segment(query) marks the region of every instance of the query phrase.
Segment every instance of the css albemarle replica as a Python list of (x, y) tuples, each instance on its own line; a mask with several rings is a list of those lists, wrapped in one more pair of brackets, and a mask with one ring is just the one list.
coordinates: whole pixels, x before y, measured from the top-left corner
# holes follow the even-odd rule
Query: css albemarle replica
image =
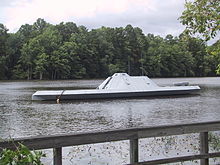
[(35, 92), (32, 96), (32, 100), (73, 100), (94, 99), (125, 98), (129, 98), (153, 96), (176, 95), (191, 94), (199, 91), (201, 87), (197, 86), (169, 86), (163, 87), (159, 86), (146, 76), (130, 76), (126, 73), (115, 73), (113, 76), (109, 77), (101, 84), (95, 89), (83, 90), (53, 90), (39, 91)]

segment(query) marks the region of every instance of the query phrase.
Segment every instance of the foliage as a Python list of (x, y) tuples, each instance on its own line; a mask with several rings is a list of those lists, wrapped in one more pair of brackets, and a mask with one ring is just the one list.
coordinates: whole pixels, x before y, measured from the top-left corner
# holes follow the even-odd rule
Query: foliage
[(20, 143), (16, 148), (16, 150), (4, 149), (3, 150), (0, 154), (0, 165), (28, 165), (26, 164), (33, 165), (43, 165), (40, 159), (46, 155), (39, 151), (30, 151), (27, 147)]
[(131, 26), (113, 28), (105, 27), (89, 30), (83, 26), (77, 26), (74, 22), (61, 23), (57, 25), (52, 25), (40, 18), (32, 25), (26, 24), (21, 26), (19, 30), (15, 33), (8, 33), (8, 29), (2, 24), (0, 24), (0, 79), (67, 79), (90, 78), (101, 78), (106, 77), (116, 72), (126, 72), (132, 75), (147, 75), (151, 77), (166, 77), (189, 76), (215, 76), (218, 65), (217, 73), (220, 73), (220, 56), (219, 41), (208, 47), (205, 42), (200, 39), (189, 36), (184, 33), (177, 37), (175, 37), (169, 34), (164, 38), (150, 34), (145, 35), (140, 28)]
[(219, 31), (220, 29), (220, 1), (218, 0), (195, 0), (193, 1), (186, 1), (185, 6), (185, 10), (180, 18), (182, 24), (187, 26), (186, 27), (186, 31), (191, 34), (199, 33), (202, 34), (205, 39), (208, 40), (215, 37)]
[(46, 69), (48, 66), (48, 62), (47, 62), (49, 58), (49, 57), (50, 56), (45, 53), (41, 53), (43, 54), (39, 54), (36, 58), (34, 62), (36, 66), (35, 70), (35, 74), (36, 76), (39, 72), (39, 79), (42, 80), (43, 78), (43, 74), (46, 70)]
[[(186, 1), (185, 6), (185, 10), (180, 18), (182, 24), (187, 26), (185, 32), (189, 34), (193, 34), (200, 33), (204, 37), (206, 41), (217, 36), (218, 36), (220, 29), (220, 1), (218, 0), (196, 0), (192, 1)], [(216, 67), (216, 73), (220, 75), (220, 54), (219, 56), (220, 49), (215, 50), (209, 53), (214, 54), (219, 54), (214, 58), (217, 59), (218, 63), (217, 65), (214, 63)], [(206, 57), (207, 61), (208, 60), (210, 59)], [(204, 60), (203, 65), (205, 62)], [(210, 69), (205, 68), (208, 70)], [(202, 61), (198, 62), (201, 63), (201, 62)]]
[(209, 47), (208, 46), (207, 50), (210, 55), (210, 58), (213, 59), (212, 66), (213, 64), (216, 69), (216, 73), (219, 74), (220, 74), (220, 40), (218, 40), (218, 41)]
[(216, 71), (219, 76), (220, 74), (220, 64), (218, 64)]
[(0, 23), (0, 80), (2, 79), (6, 79), (7, 75), (7, 61), (8, 55), (7, 57), (8, 52), (8, 48), (7, 43), (8, 36), (7, 32), (8, 30), (4, 25)]
[(214, 150), (219, 151), (220, 149), (220, 140), (219, 136), (218, 136), (215, 134), (210, 132), (208, 135), (210, 147), (211, 146)]

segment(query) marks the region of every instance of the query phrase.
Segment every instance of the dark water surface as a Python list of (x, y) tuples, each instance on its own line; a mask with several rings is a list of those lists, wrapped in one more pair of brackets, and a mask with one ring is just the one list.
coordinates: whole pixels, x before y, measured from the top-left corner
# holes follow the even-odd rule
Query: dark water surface
[[(104, 130), (120, 128), (125, 128), (143, 126), (199, 122), (220, 120), (220, 77), (216, 77), (214, 78), (177, 78), (153, 79), (158, 85), (172, 85), (174, 82), (189, 81), (191, 85), (199, 85), (201, 88), (200, 94), (196, 95), (159, 97), (131, 99), (99, 100), (85, 101), (61, 101), (61, 104), (56, 104), (56, 101), (44, 102), (31, 101), (31, 96), (36, 90), (59, 89), (76, 89), (95, 88), (104, 80), (78, 80), (56, 81), (0, 81), (0, 138), (6, 138), (25, 137), (37, 135), (48, 135), (66, 133), (91, 131), (94, 130)], [(106, 157), (102, 161), (107, 162)], [(95, 164), (99, 164), (94, 159)]]
[[(82, 132), (97, 130), (103, 130), (144, 126), (200, 122), (220, 120), (220, 77), (215, 78), (180, 78), (152, 79), (158, 84), (163, 86), (167, 85), (171, 85), (175, 82), (188, 81), (193, 85), (199, 85), (201, 88), (200, 94), (196, 95), (160, 97), (153, 97), (133, 99), (100, 100), (84, 101), (63, 101), (57, 105), (55, 101), (47, 102), (31, 101), (31, 96), (36, 90), (57, 89), (76, 89), (95, 88), (104, 80), (85, 80), (51, 81), (0, 81), (0, 138), (10, 138), (25, 137), (37, 135), (49, 135), (65, 133)], [(129, 145), (128, 141), (120, 141), (107, 143), (76, 146), (63, 148), (63, 164), (68, 165), (83, 165), (87, 164), (94, 165), (108, 165), (129, 164)], [(198, 154), (199, 150), (198, 135), (193, 134), (189, 135), (183, 135), (159, 138), (139, 139), (139, 148), (140, 152), (139, 161), (150, 160), (160, 158), (166, 158), (172, 156), (183, 156), (191, 154)], [(52, 154), (51, 150), (46, 150), (47, 157), (42, 161), (46, 165), (52, 164)], [(193, 162), (180, 163), (186, 165), (199, 164), (198, 160)], [(220, 160), (213, 160), (212, 164), (218, 164)]]

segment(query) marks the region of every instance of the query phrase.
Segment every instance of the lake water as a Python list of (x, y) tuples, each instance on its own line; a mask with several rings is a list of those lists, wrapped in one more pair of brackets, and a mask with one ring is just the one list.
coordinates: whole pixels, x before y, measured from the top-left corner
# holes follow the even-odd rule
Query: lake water
[[(36, 90), (57, 89), (82, 89), (95, 88), (104, 80), (77, 80), (55, 81), (0, 81), (0, 138), (10, 138), (25, 137), (39, 135), (48, 135), (65, 133), (82, 132), (97, 130), (103, 130), (134, 127), (170, 124), (189, 123), (220, 120), (220, 77), (215, 77), (211, 78), (175, 78), (153, 79), (160, 86), (171, 85), (175, 82), (187, 81), (192, 85), (198, 85), (202, 88), (198, 95), (154, 97), (131, 99), (100, 100), (82, 101), (62, 101), (57, 105), (55, 101), (45, 102), (41, 102), (31, 101), (31, 96)], [(107, 160), (103, 158), (105, 163)], [(85, 159), (83, 160), (89, 162)]]

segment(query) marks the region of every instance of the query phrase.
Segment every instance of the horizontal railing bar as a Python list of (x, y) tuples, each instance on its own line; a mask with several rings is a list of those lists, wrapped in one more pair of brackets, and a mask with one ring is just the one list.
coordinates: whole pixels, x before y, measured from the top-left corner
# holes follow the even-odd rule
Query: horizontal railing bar
[(159, 159), (150, 161), (146, 161), (132, 164), (127, 164), (130, 165), (156, 165), (158, 164), (173, 163), (187, 161), (195, 160), (204, 159), (212, 158), (216, 157), (220, 157), (220, 152), (216, 152), (216, 153), (203, 154), (197, 155), (193, 155), (178, 157), (169, 158), (163, 159)]
[(212, 122), (207, 122), (187, 124), (170, 125), (156, 126), (149, 127), (133, 128), (113, 130), (81, 133), (65, 134), (59, 135), (43, 136), (39, 136), (24, 138), (15, 139), (7, 141), (0, 142), (0, 148), (13, 148), (13, 144), (17, 144), (19, 141), (31, 149), (42, 149), (55, 148), (79, 145), (108, 142), (124, 140), (144, 138), (165, 136), (185, 134), (196, 133), (220, 130), (220, 121), (214, 121)]

